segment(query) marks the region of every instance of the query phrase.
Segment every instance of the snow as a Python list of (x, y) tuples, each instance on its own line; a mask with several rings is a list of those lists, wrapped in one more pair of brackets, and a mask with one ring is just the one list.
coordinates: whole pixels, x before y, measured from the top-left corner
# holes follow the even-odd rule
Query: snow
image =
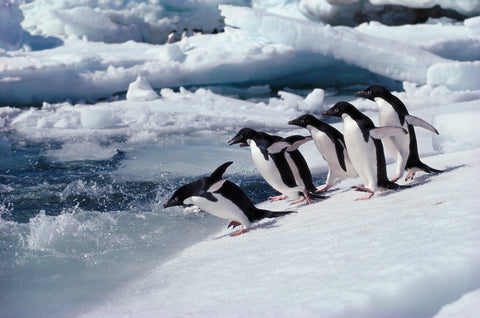
[[(353, 98), (353, 92), (374, 83), (385, 85), (404, 101), (410, 113), (431, 123), (441, 132), (438, 136), (420, 128), (416, 129), (421, 159), (431, 166), (446, 170), (437, 176), (418, 173), (411, 188), (396, 192), (377, 193), (370, 201), (354, 202), (359, 194), (349, 188), (362, 182), (358, 179), (345, 180), (328, 193), (329, 199), (307, 206), (299, 206), (296, 214), (258, 223), (247, 233), (231, 239), (226, 228), (146, 270), (141, 277), (130, 277), (118, 283), (117, 289), (82, 312), (82, 317), (236, 316), (289, 317), (467, 317), (476, 313), (479, 299), (480, 223), (478, 190), (480, 167), (479, 109), (480, 95), (480, 7), (477, 1), (424, 0), (375, 0), (374, 6), (401, 5), (410, 8), (429, 8), (436, 5), (467, 15), (464, 21), (441, 18), (414, 25), (388, 26), (374, 21), (353, 26), (334, 26), (328, 22), (347, 20), (367, 6), (367, 1), (284, 1), (278, 0), (238, 1), (111, 1), (0, 1), (0, 130), (25, 142), (50, 142), (57, 146), (43, 150), (41, 155), (55, 162), (108, 159), (125, 150), (127, 154), (113, 174), (131, 180), (154, 180), (170, 174), (184, 178), (207, 174), (224, 161), (236, 161), (227, 174), (256, 175), (247, 149), (227, 146), (227, 141), (243, 126), (281, 135), (308, 134), (305, 130), (289, 126), (287, 122), (307, 112), (318, 116), (338, 100), (348, 100), (378, 123), (377, 107), (369, 100)], [(62, 235), (75, 242), (76, 233), (86, 230), (94, 241), (102, 242), (103, 232), (93, 223), (81, 222), (67, 213), (54, 220), (42, 213), (31, 221), (33, 230), (27, 244), (40, 252), (51, 239), (47, 234), (63, 224), (57, 244), (64, 249)], [(327, 172), (327, 166), (312, 142), (300, 148), (315, 176)], [(1, 167), (11, 164), (15, 150), (7, 139), (0, 136)], [(92, 184), (74, 181), (60, 195), (68, 195), (70, 191), (98, 191)], [(186, 28), (190, 36), (164, 45), (169, 32)], [(263, 208), (290, 209), (289, 201), (261, 204)], [(105, 228), (117, 226), (108, 214), (101, 214)], [(394, 171), (393, 159), (386, 153), (389, 173)], [(192, 36), (192, 29), (203, 26), (204, 34)], [(9, 185), (0, 184), (1, 194), (13, 190)], [(342, 124), (335, 121), (333, 125), (342, 132)], [(216, 27), (226, 32), (210, 34)], [(171, 240), (183, 235), (180, 229)], [(80, 219), (90, 219), (86, 212)]]
[[(259, 9), (221, 5), (220, 9), (227, 25), (226, 32), (214, 35), (208, 34), (188, 37), (174, 44), (160, 45), (130, 41), (112, 44), (90, 41), (87, 32), (79, 32), (77, 37), (72, 36), (59, 39), (63, 44), (49, 49), (31, 51), (26, 50), (6, 51), (0, 58), (0, 97), (4, 105), (12, 105), (62, 101), (66, 99), (93, 101), (100, 98), (107, 98), (116, 93), (126, 92), (130, 83), (140, 75), (145, 76), (153, 88), (240, 83), (262, 85), (269, 83), (277, 85), (313, 85), (323, 87), (335, 87), (363, 82), (392, 81), (407, 81), (422, 85), (426, 84), (445, 85), (456, 90), (477, 88), (478, 65), (470, 59), (477, 59), (479, 38), (474, 18), (459, 22), (413, 26), (389, 27), (371, 23), (369, 27), (362, 25), (357, 28), (335, 27), (303, 19), (281, 16)], [(51, 44), (53, 40), (37, 34), (37, 44), (41, 40)], [(414, 38), (402, 36), (391, 38), (391, 34), (402, 34), (415, 34)], [(453, 77), (449, 76), (452, 71), (457, 74)], [(12, 13), (11, 20), (18, 19)], [(459, 45), (466, 50), (458, 50)], [(11, 27), (12, 32), (19, 29)], [(461, 62), (452, 59), (461, 58)]]
[(125, 98), (129, 101), (134, 101), (138, 100), (143, 101), (155, 100), (159, 97), (157, 93), (153, 90), (150, 84), (146, 78), (140, 75), (139, 74), (136, 81), (129, 84), (129, 87)]
[[(226, 230), (218, 233), (186, 250), (112, 296), (106, 304), (81, 317), (126, 317), (134, 314), (139, 317), (168, 316), (216, 316), (315, 317), (432, 317), (443, 304), (450, 303), (461, 295), (479, 286), (478, 262), (480, 255), (478, 197), (474, 186), (480, 169), (477, 158), (480, 154), (479, 148), (469, 151), (463, 151), (425, 158), (427, 164), (447, 170), (443, 174), (432, 176), (421, 176), (416, 187), (397, 192), (381, 194), (366, 202), (355, 202), (358, 193), (349, 189), (357, 180), (343, 181), (326, 201), (299, 208), (297, 214), (259, 223), (249, 232), (237, 238), (230, 238)], [(266, 203), (262, 206), (277, 209), (288, 207), (288, 203), (276, 204)], [(458, 184), (462, 184), (462, 190), (458, 191)]]
[(438, 314), (433, 317), (435, 318), (453, 318), (457, 317), (470, 318), (474, 318), (478, 316), (478, 309), (480, 306), (480, 289), (475, 290), (462, 296), (459, 300), (447, 305), (442, 308)]

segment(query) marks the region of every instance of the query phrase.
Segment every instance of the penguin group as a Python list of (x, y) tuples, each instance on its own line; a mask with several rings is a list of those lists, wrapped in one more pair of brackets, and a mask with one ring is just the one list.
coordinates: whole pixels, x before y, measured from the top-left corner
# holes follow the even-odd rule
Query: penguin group
[[(343, 122), (343, 134), (331, 125), (310, 114), (305, 114), (287, 123), (309, 130), (310, 136), (293, 135), (285, 138), (248, 128), (242, 128), (228, 143), (250, 148), (252, 159), (257, 170), (267, 183), (281, 195), (269, 197), (272, 201), (287, 199), (293, 200), (292, 204), (297, 204), (304, 201), (308, 204), (315, 200), (326, 198), (318, 193), (324, 193), (344, 179), (360, 177), (364, 185), (352, 187), (357, 191), (367, 192), (366, 195), (356, 200), (370, 199), (376, 191), (396, 190), (410, 186), (396, 184), (406, 171), (407, 175), (405, 181), (413, 179), (416, 172), (437, 173), (443, 172), (427, 165), (420, 160), (414, 126), (418, 126), (437, 134), (439, 133), (432, 125), (417, 117), (410, 115), (402, 101), (387, 89), (379, 85), (374, 85), (354, 95), (375, 102), (379, 110), (379, 127), (375, 126), (372, 120), (350, 103), (341, 100), (321, 115), (341, 118)], [(221, 165), (209, 176), (184, 185), (175, 191), (163, 207), (194, 205), (211, 214), (230, 221), (228, 227), (241, 226), (240, 230), (233, 232), (232, 236), (239, 235), (249, 230), (253, 223), (265, 218), (276, 218), (296, 211), (272, 211), (260, 209), (255, 206), (241, 188), (222, 177), (226, 170), (233, 162), (229, 161)], [(312, 140), (323, 158), (328, 164), (328, 173), (325, 186), (318, 190), (313, 184), (312, 175), (305, 159), (299, 150), (300, 146)], [(395, 176), (388, 180), (383, 143), (396, 162)]]

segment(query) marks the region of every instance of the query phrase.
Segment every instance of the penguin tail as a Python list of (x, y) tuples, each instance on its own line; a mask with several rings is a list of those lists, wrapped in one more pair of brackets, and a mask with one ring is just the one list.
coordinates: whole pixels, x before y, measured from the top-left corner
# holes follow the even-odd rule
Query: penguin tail
[(289, 211), (274, 211), (258, 209), (257, 210), (255, 214), (254, 220), (251, 221), (253, 222), (258, 221), (265, 218), (275, 218), (284, 216), (288, 214), (295, 213), (297, 213), (298, 212), (293, 210)]
[(318, 200), (322, 199), (321, 200), (329, 198), (327, 196), (319, 195), (318, 193), (310, 192), (309, 190), (308, 194), (311, 200), (312, 199)]
[(439, 170), (431, 167), (427, 165), (422, 162), (419, 162), (418, 168), (422, 170), (427, 173), (433, 173), (435, 174), (443, 172), (443, 170)]
[(383, 184), (379, 184), (379, 187), (390, 190), (400, 190), (410, 188), (414, 185), (400, 185), (394, 182), (389, 181), (387, 180), (388, 181), (381, 183)]

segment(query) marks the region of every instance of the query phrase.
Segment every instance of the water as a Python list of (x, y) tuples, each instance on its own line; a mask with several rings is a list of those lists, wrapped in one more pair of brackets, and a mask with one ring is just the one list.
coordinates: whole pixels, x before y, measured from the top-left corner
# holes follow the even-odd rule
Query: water
[(104, 301), (113, 291), (172, 257), (181, 250), (219, 231), (229, 223), (203, 212), (187, 212), (182, 208), (163, 209), (162, 204), (177, 187), (209, 173), (220, 164), (233, 158), (236, 164), (228, 172), (232, 181), (240, 185), (256, 204), (275, 192), (255, 173), (248, 150), (226, 146), (227, 136), (185, 136), (172, 142), (136, 145), (126, 144), (122, 139), (113, 137), (85, 140), (57, 138), (26, 140), (12, 131), (2, 131), (0, 137), (0, 309), (0, 317), (56, 317), (75, 316)]

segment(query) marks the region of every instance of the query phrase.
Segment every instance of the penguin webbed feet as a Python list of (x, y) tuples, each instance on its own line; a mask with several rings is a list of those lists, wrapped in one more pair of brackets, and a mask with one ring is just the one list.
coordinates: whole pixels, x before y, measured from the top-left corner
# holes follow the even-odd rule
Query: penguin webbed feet
[(230, 234), (231, 237), (237, 236), (242, 234), (248, 231), (249, 230), (244, 228), (242, 229), (241, 229), (237, 231)]
[(409, 172), (405, 178), (405, 181), (412, 180), (414, 179), (415, 173), (416, 172)]
[(288, 197), (284, 195), (281, 195), (277, 196), (271, 196), (267, 198), (269, 199), (273, 202), (281, 200), (284, 200), (288, 198)]
[(241, 223), (237, 221), (232, 221), (228, 224), (227, 229), (229, 229), (230, 227), (234, 228), (241, 225)]
[(366, 200), (371, 198), (374, 194), (374, 192), (369, 189), (365, 187), (357, 186), (352, 186), (353, 189), (355, 189), (355, 191), (367, 192), (368, 194), (366, 196), (359, 198), (355, 199), (355, 201)]
[(324, 188), (316, 190), (314, 193), (322, 193), (328, 191), (332, 186), (327, 184)]

